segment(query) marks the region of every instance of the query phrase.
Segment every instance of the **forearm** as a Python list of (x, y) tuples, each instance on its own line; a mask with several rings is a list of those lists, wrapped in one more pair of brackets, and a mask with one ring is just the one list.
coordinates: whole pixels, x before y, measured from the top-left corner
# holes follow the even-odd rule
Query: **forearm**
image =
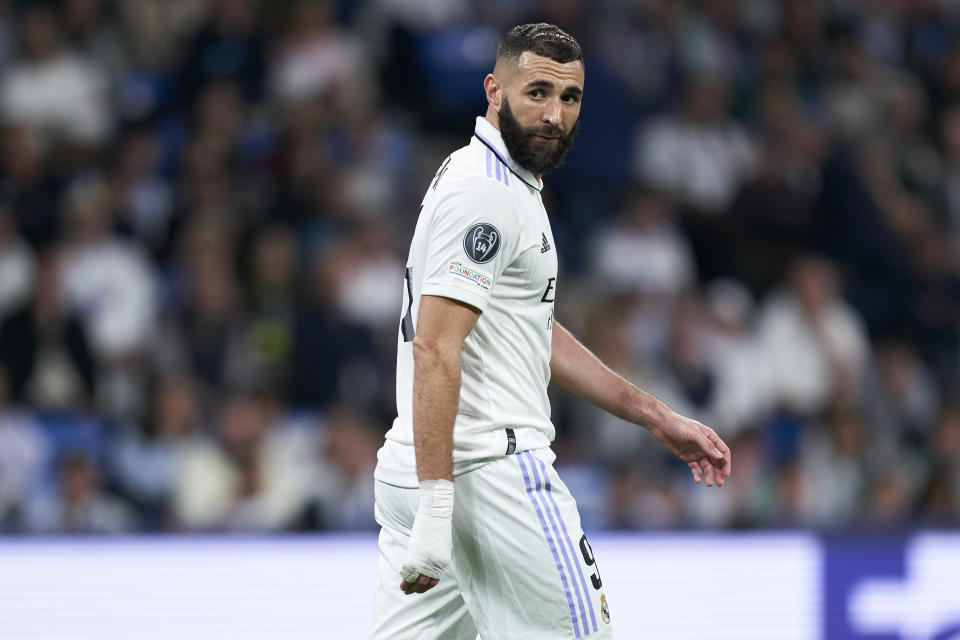
[(460, 345), (455, 348), (443, 347), (415, 338), (413, 346), (414, 355), (413, 408), (413, 430), (417, 472), (420, 481), (443, 479), (452, 480), (452, 462), (453, 430), (458, 404), (461, 379)]
[(625, 420), (652, 429), (661, 425), (672, 412), (666, 405), (637, 387), (610, 369), (561, 325), (555, 322), (553, 326), (551, 369), (552, 380), (564, 389)]

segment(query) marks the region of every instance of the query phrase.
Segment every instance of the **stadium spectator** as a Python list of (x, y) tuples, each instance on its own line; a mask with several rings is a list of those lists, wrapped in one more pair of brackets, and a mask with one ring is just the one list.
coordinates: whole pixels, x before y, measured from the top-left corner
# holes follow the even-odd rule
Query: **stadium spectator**
[(173, 188), (162, 171), (162, 151), (156, 131), (148, 127), (129, 130), (118, 142), (119, 149), (106, 177), (110, 190), (116, 194), (116, 226), (123, 232), (132, 236), (150, 252), (152, 258), (159, 260), (167, 258), (171, 249), (175, 201)]
[(943, 142), (945, 167), (942, 187), (942, 198), (945, 203), (947, 222), (951, 240), (951, 251), (954, 263), (960, 260), (960, 104), (944, 111), (940, 124), (941, 138)]
[(0, 318), (2, 318), (25, 302), (29, 297), (33, 282), (35, 266), (35, 260), (33, 252), (24, 240), (11, 214), (9, 202), (0, 202)]
[(204, 395), (211, 394), (230, 382), (232, 359), (240, 348), (245, 321), (239, 284), (232, 268), (232, 242), (214, 221), (198, 216), (180, 235), (177, 251), (178, 276), (174, 293), (176, 304), (167, 309), (162, 320), (160, 332), (153, 342), (153, 359), (161, 371), (189, 371), (204, 387)]
[(869, 342), (862, 323), (854, 310), (840, 298), (838, 275), (834, 266), (823, 258), (808, 255), (795, 259), (792, 265), (787, 287), (767, 300), (761, 312), (759, 329), (765, 356), (769, 361), (774, 398), (780, 408), (807, 418), (817, 417), (838, 398), (852, 402), (860, 401), (864, 371), (869, 364)]
[(744, 128), (726, 115), (731, 85), (718, 76), (703, 73), (690, 78), (675, 113), (653, 121), (638, 131), (634, 166), (637, 177), (647, 186), (670, 195), (682, 206), (691, 208), (704, 214), (719, 214), (733, 200), (738, 188), (756, 173), (758, 164), (757, 149)]
[(179, 525), (187, 529), (244, 530), (273, 530), (291, 527), (309, 502), (314, 460), (309, 435), (282, 422), (272, 399), (262, 394), (238, 394), (226, 399), (219, 410), (217, 441), (192, 448), (184, 458), (175, 481), (173, 497), (174, 514)]
[(126, 505), (102, 490), (100, 474), (94, 462), (83, 453), (75, 452), (64, 455), (57, 464), (58, 478), (57, 488), (50, 495), (31, 503), (25, 515), (26, 530), (36, 533), (111, 534), (123, 533), (135, 529), (136, 523), (133, 513)]
[(393, 247), (392, 238), (385, 228), (377, 224), (366, 224), (361, 226), (343, 242), (339, 257), (339, 264), (335, 267), (333, 285), (336, 291), (336, 303), (341, 313), (350, 321), (375, 329), (393, 328), (401, 301), (401, 292), (387, 285), (392, 274), (403, 273), (403, 264)]
[(113, 195), (99, 175), (77, 179), (71, 184), (64, 196), (66, 235), (63, 253), (64, 292), (68, 300), (79, 309), (90, 329), (94, 351), (105, 360), (116, 360), (142, 349), (155, 326), (156, 302), (156, 289), (154, 272), (138, 244), (123, 241), (111, 232), (113, 220)]
[(679, 30), (682, 35), (678, 42), (681, 63), (688, 72), (736, 79), (746, 74), (748, 65), (745, 54), (737, 38), (740, 27), (739, 5), (734, 0), (717, 0), (703, 4), (700, 11), (685, 12)]
[[(718, 258), (720, 270), (712, 276), (731, 276), (744, 283), (756, 294), (777, 286), (784, 273), (791, 253), (797, 248), (812, 245), (816, 221), (816, 201), (820, 195), (823, 181), (821, 165), (828, 152), (828, 141), (803, 103), (803, 95), (790, 76), (797, 72), (790, 64), (776, 58), (781, 56), (791, 60), (792, 52), (767, 53), (771, 59), (751, 108), (755, 119), (754, 125), (762, 141), (761, 159), (758, 174), (740, 189), (726, 213), (728, 222), (717, 229), (699, 248), (699, 261), (705, 248)], [(767, 50), (790, 46), (786, 43), (776, 42), (767, 45)]]
[(373, 529), (377, 526), (369, 507), (374, 496), (373, 471), (381, 438), (368, 417), (358, 411), (342, 407), (336, 407), (327, 411), (318, 459), (317, 474), (311, 485), (315, 494), (316, 506), (318, 510), (320, 528), (343, 530)]
[[(657, 442), (644, 430), (637, 430), (633, 425), (587, 403), (574, 402), (569, 410), (570, 433), (566, 439), (569, 448), (562, 450), (563, 458), (582, 461), (593, 459), (601, 460), (614, 466), (623, 465), (629, 460), (643, 460), (644, 465), (660, 470), (662, 458), (654, 447)], [(595, 302), (586, 317), (583, 332), (584, 343), (601, 359), (629, 380), (639, 385), (649, 378), (644, 366), (649, 366), (644, 359), (635, 357), (635, 349), (631, 342), (631, 332), (638, 304), (635, 297), (627, 295), (615, 295)], [(620, 478), (624, 492), (636, 478)], [(610, 516), (615, 520), (622, 522), (621, 516)], [(562, 439), (558, 446), (564, 445)]]
[(112, 121), (108, 97), (109, 88), (108, 79), (102, 71), (68, 49), (64, 44), (59, 16), (52, 6), (36, 3), (25, 10), (21, 17), (18, 32), (20, 36), (20, 57), (12, 64), (0, 86), (0, 108), (5, 122), (40, 128), (45, 135), (45, 143), (50, 144), (59, 141), (82, 146), (97, 146), (106, 142), (111, 132)]
[(934, 375), (915, 348), (908, 341), (891, 339), (877, 343), (874, 350), (876, 369), (872, 388), (868, 395), (872, 400), (867, 404), (872, 432), (893, 440), (892, 446), (908, 445), (919, 448), (933, 430), (940, 408), (940, 400)]
[(10, 199), (10, 211), (24, 238), (35, 247), (48, 244), (57, 239), (59, 222), (59, 200), (64, 181), (58, 169), (53, 167), (43, 141), (43, 134), (34, 128), (22, 124), (4, 126), (0, 132), (0, 176), (6, 196)]
[[(338, 271), (341, 260), (337, 251), (316, 252), (308, 268), (304, 299), (298, 311), (296, 323), (296, 345), (294, 351), (294, 399), (301, 404), (323, 407), (334, 404), (338, 400), (355, 406), (370, 406), (372, 398), (384, 395), (388, 389), (372, 329), (355, 322), (343, 315), (336, 300), (338, 292)], [(315, 365), (319, 362), (325, 363), (321, 368)]]
[(93, 64), (110, 79), (113, 87), (129, 67), (130, 61), (125, 50), (124, 34), (109, 4), (101, 0), (64, 0), (62, 10), (64, 35), (75, 51), (89, 63)]
[(919, 521), (929, 526), (952, 527), (960, 523), (960, 448), (960, 410), (955, 406), (950, 406), (941, 414), (930, 442), (931, 456), (927, 475), (917, 502)]
[(125, 54), (134, 63), (147, 70), (156, 72), (170, 69), (182, 53), (182, 49), (189, 36), (195, 34), (208, 15), (213, 0), (119, 0), (113, 4), (120, 17), (125, 37)]
[(733, 437), (744, 431), (759, 427), (769, 413), (773, 404), (768, 361), (762, 346), (755, 333), (755, 312), (752, 297), (743, 285), (736, 281), (727, 279), (710, 282), (704, 293), (709, 326), (707, 334), (706, 356), (716, 376), (716, 398), (711, 409), (711, 420), (721, 437)]
[(637, 190), (629, 194), (617, 220), (613, 224), (595, 231), (592, 266), (592, 272), (610, 286), (618, 289), (635, 291), (651, 302), (668, 303), (691, 288), (696, 279), (696, 269), (691, 248), (686, 238), (676, 224), (670, 203), (653, 193)]
[(656, 365), (644, 387), (675, 410), (705, 423), (710, 423), (715, 405), (719, 401), (717, 373), (709, 353), (709, 328), (706, 315), (698, 299), (691, 297), (685, 297), (677, 301), (671, 310), (664, 349), (659, 355)]
[(39, 255), (32, 298), (29, 302), (5, 318), (0, 325), (0, 362), (8, 374), (9, 396), (16, 402), (41, 410), (64, 411), (83, 411), (94, 407), (97, 367), (94, 352), (87, 337), (87, 331), (79, 316), (66, 301), (63, 289), (63, 266), (60, 251), (49, 249)]
[(50, 453), (50, 447), (39, 423), (30, 411), (10, 404), (8, 375), (0, 364), (0, 532), (16, 532), (22, 521), (24, 512), (41, 486), (42, 472), (46, 467)]
[(835, 530), (850, 528), (865, 514), (864, 496), (866, 489), (866, 453), (869, 437), (862, 417), (856, 407), (838, 404), (831, 408), (825, 424), (816, 426), (805, 433), (800, 455), (800, 464), (803, 478), (800, 493), (801, 520), (822, 529)]
[(265, 47), (260, 27), (257, 4), (252, 0), (210, 0), (211, 10), (207, 22), (202, 25), (189, 46), (180, 69), (180, 83), (184, 94), (185, 104), (190, 105), (206, 84), (212, 81), (229, 80), (237, 83), (245, 100), (258, 101), (263, 95), (266, 66)]
[(172, 529), (174, 525), (171, 510), (175, 484), (185, 460), (198, 448), (202, 447), (201, 411), (193, 382), (188, 376), (172, 374), (156, 380), (149, 398), (143, 422), (118, 434), (109, 451), (109, 470), (120, 493), (137, 509), (143, 528), (150, 530)]
[(295, 313), (297, 277), (297, 257), (296, 236), (290, 228), (273, 224), (257, 232), (251, 248), (246, 286), (247, 304), (250, 312), (243, 339), (244, 347), (240, 357), (233, 366), (237, 368), (236, 377), (267, 384), (273, 388), (287, 390), (290, 384), (290, 370), (295, 342)]
[(282, 104), (296, 103), (320, 97), (339, 118), (354, 115), (355, 109), (368, 109), (374, 87), (370, 74), (363, 41), (339, 27), (336, 22), (336, 3), (331, 0), (295, 0), (290, 7), (285, 30), (279, 37), (277, 50), (274, 54), (270, 81), (274, 97)]

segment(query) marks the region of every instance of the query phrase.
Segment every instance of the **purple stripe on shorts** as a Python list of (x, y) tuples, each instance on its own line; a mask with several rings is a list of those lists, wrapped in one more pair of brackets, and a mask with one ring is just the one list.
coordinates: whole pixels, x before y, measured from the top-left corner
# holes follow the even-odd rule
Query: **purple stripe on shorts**
[(490, 149), (486, 149), (486, 173), (488, 178), (492, 177), (492, 159), (493, 155)]
[(503, 171), (503, 176), (504, 182), (508, 187), (509, 185), (509, 178), (508, 176), (509, 172), (508, 167), (504, 164)]
[[(546, 493), (550, 500), (557, 518), (563, 530), (564, 537), (570, 551), (574, 558), (576, 558), (573, 544), (571, 540), (564, 521), (560, 516), (560, 512), (557, 504), (550, 490), (550, 482), (545, 463), (538, 458), (534, 457), (542, 472), (545, 479)], [(582, 569), (576, 573), (579, 577), (580, 584), (589, 605), (590, 603), (589, 593)], [(594, 609), (590, 606), (590, 616), (594, 633), (598, 630)]]
[(564, 587), (575, 634), (576, 639), (582, 636), (579, 626), (577, 616), (566, 574), (565, 573), (553, 538), (551, 534), (538, 501), (534, 494), (534, 490), (530, 480), (527, 468), (521, 455), (517, 455), (516, 457), (520, 466), (525, 483), (528, 496), (535, 509), (548, 542)]
[[(541, 497), (546, 513), (560, 546), (567, 569), (573, 583), (585, 635), (590, 633), (584, 605), (584, 598), (590, 604), (589, 595), (584, 585), (583, 590), (578, 586), (575, 576), (574, 565), (579, 569), (579, 564), (567, 537), (568, 545), (564, 546), (560, 531), (547, 503), (548, 496), (553, 504), (557, 519), (565, 531), (567, 531), (553, 497), (549, 495), (549, 479), (541, 461), (528, 450), (523, 453), (527, 458), (533, 472), (537, 491)], [(536, 469), (539, 462), (545, 483), (542, 483)]]

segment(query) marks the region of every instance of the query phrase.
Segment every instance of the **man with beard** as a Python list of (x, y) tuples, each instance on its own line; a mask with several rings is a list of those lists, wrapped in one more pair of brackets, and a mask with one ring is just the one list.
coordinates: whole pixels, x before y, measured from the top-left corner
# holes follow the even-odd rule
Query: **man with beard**
[(424, 197), (404, 276), (404, 301), (398, 339), (397, 388), (398, 415), (379, 453), (376, 473), (376, 509), (381, 557), (371, 634), (375, 640), (498, 638), (611, 638), (610, 613), (601, 577), (572, 496), (555, 471), (547, 385), (550, 380), (622, 418), (650, 429), (659, 442), (689, 465), (695, 481), (720, 486), (731, 472), (730, 450), (710, 428), (679, 415), (611, 371), (552, 318), (558, 287), (556, 247), (540, 194), (543, 175), (561, 164), (574, 139), (583, 91), (584, 69), (580, 45), (555, 25), (529, 24), (512, 29), (498, 48), (496, 66), (483, 82), (489, 105), (485, 118), (478, 118), (472, 140), (442, 162)]

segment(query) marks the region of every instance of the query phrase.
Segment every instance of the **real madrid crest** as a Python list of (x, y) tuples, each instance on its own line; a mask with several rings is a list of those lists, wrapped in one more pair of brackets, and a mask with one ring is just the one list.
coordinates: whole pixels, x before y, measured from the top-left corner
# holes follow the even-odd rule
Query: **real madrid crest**
[(604, 594), (601, 594), (601, 613), (603, 621), (608, 624), (610, 623), (610, 616), (608, 604)]

